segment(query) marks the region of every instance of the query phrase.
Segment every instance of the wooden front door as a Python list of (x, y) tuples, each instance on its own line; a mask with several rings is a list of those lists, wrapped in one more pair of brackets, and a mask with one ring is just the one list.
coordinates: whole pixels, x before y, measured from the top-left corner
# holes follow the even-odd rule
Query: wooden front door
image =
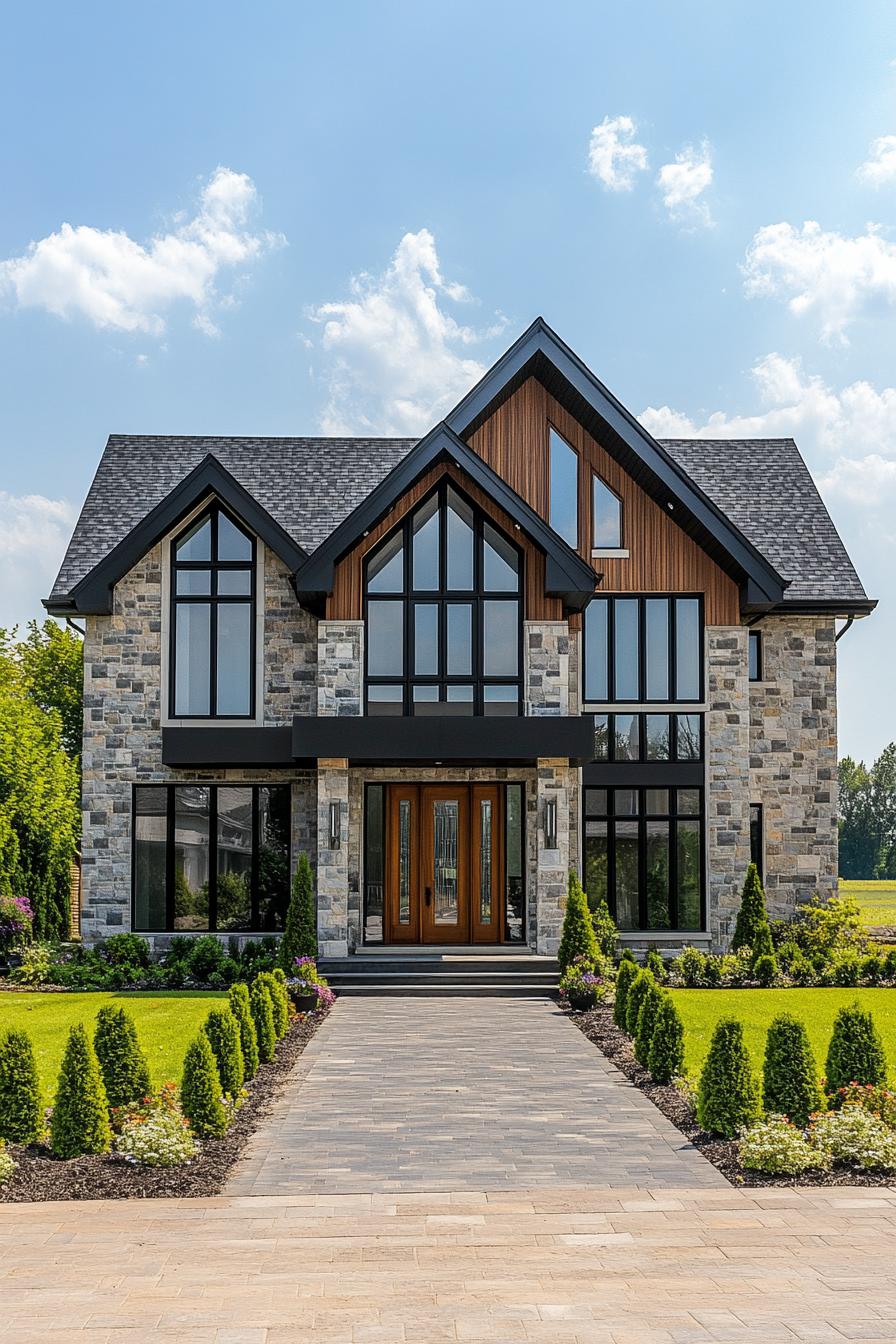
[(503, 842), (502, 793), (497, 785), (394, 785), (388, 787), (386, 864), (387, 916), (386, 937), (391, 943), (497, 943), (502, 939)]

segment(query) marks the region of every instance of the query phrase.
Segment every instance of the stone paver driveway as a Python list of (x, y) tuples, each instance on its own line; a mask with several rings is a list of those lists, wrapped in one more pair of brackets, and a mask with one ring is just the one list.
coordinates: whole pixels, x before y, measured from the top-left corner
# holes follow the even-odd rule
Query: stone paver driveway
[(260, 1130), (228, 1186), (228, 1194), (249, 1195), (410, 1191), (528, 1189), (545, 1186), (726, 1188), (725, 1180), (547, 999), (393, 998), (342, 997), (311, 1043), (272, 1120)]

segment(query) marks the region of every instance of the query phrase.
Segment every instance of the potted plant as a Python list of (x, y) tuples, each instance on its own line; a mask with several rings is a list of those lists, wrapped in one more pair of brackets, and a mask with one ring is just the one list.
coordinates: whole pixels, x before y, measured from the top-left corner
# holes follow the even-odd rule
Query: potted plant
[(599, 995), (603, 992), (604, 982), (597, 972), (593, 961), (585, 956), (578, 956), (562, 975), (559, 984), (561, 997), (566, 999), (571, 1009), (576, 1012), (585, 1011), (595, 1007)]
[(336, 999), (325, 978), (318, 970), (314, 959), (310, 957), (295, 958), (296, 974), (287, 980), (287, 988), (296, 1010), (300, 1012), (313, 1012), (322, 1008), (329, 1008)]

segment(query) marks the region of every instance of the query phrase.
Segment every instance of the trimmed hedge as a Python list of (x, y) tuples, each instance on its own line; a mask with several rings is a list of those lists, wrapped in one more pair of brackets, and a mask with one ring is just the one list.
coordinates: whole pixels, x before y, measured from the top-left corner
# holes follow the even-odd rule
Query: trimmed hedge
[(31, 1038), (22, 1030), (10, 1029), (0, 1039), (0, 1139), (19, 1144), (29, 1144), (40, 1140), (44, 1137), (45, 1125), (39, 1077)]
[(110, 1151), (112, 1137), (108, 1113), (108, 1104), (99, 1063), (93, 1046), (82, 1023), (70, 1027), (68, 1039), (62, 1062), (50, 1126), (50, 1141), (53, 1152), (59, 1157), (67, 1159), (86, 1154), (98, 1154)]
[(94, 1046), (101, 1070), (108, 1103), (113, 1108), (131, 1103), (147, 1095), (151, 1087), (148, 1063), (139, 1043), (134, 1021), (121, 1006), (107, 1005), (98, 1010), (94, 1035)]

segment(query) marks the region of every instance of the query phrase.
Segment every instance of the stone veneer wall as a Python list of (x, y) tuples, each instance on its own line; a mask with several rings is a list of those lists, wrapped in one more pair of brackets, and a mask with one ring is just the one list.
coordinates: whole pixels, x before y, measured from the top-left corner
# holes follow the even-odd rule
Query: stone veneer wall
[(357, 716), (363, 712), (364, 623), (360, 621), (338, 621), (322, 620), (318, 622), (317, 641), (317, 713), (322, 716)]
[(524, 712), (527, 716), (572, 715), (579, 713), (578, 640), (570, 633), (567, 621), (525, 621), (524, 626)]
[[(292, 782), (292, 854), (304, 848), (314, 853), (316, 829), (312, 771), (223, 770), (177, 771), (161, 764), (162, 697), (162, 546), (156, 546), (115, 587), (112, 615), (87, 617), (84, 645), (84, 683), (82, 906), (82, 935), (88, 944), (130, 927), (131, 895), (132, 789), (133, 783), (198, 782)], [(263, 715), (265, 724), (290, 723), (294, 712), (309, 712), (315, 685), (316, 635), (314, 619), (299, 607), (290, 589), (288, 572), (274, 554), (264, 551)], [(156, 935), (152, 942), (165, 945), (169, 935)]]
[(836, 892), (838, 867), (836, 652), (834, 621), (819, 617), (771, 616), (761, 621), (763, 681), (749, 684), (749, 754), (751, 801), (763, 804), (765, 883), (769, 914), (783, 918), (817, 891), (825, 897)]
[(749, 761), (750, 716), (746, 626), (706, 628), (707, 684), (706, 742), (707, 762), (707, 900), (713, 949), (726, 946), (734, 927), (744, 877), (750, 856), (749, 812), (750, 794)]

